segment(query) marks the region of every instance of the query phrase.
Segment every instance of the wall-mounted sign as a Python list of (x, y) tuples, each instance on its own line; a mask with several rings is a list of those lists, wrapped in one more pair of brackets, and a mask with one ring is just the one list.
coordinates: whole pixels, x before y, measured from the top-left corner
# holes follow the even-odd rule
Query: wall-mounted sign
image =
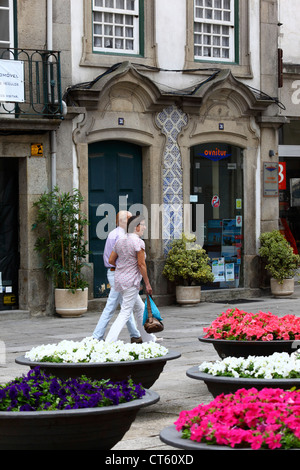
[(31, 156), (43, 156), (43, 145), (41, 144), (31, 144)]
[(0, 60), (0, 102), (24, 102), (24, 65), (23, 61), (7, 60)]
[(278, 196), (279, 192), (278, 185), (278, 163), (270, 163), (264, 162), (263, 165), (263, 192), (264, 196), (268, 197), (273, 196)]

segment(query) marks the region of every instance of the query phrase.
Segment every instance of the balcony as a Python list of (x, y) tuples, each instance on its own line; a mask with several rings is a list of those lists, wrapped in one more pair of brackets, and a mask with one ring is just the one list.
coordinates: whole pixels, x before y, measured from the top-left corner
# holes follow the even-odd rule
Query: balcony
[[(18, 49), (14, 48), (8, 49), (4, 49), (0, 48), (0, 71), (12, 69), (18, 65), (23, 80), (15, 84), (21, 88), (22, 98), (8, 100), (5, 85), (11, 85), (7, 78), (2, 78), (14, 76), (14, 73), (5, 73), (0, 76), (0, 92), (2, 91), (2, 101), (0, 93), (0, 113), (1, 128), (12, 128), (18, 122), (17, 127), (29, 127), (29, 121), (33, 120), (37, 123), (40, 123), (37, 127), (49, 128), (54, 127), (54, 121), (51, 126), (50, 121), (63, 120), (63, 111), (61, 87), (60, 52), (56, 51), (42, 50)], [(48, 125), (41, 123), (42, 120), (48, 121)], [(7, 61), (18, 61), (15, 65)]]

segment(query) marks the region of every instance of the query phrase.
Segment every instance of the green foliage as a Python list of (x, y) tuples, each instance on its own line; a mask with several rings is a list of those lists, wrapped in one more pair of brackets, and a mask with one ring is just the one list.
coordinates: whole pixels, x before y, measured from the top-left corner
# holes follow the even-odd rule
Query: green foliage
[(164, 268), (163, 273), (169, 280), (181, 285), (200, 285), (207, 282), (212, 282), (214, 279), (209, 262), (209, 258), (205, 250), (201, 246), (196, 244), (195, 241), (196, 237), (183, 234), (181, 239), (177, 239), (172, 242), (172, 246), (167, 256)]
[(34, 230), (39, 229), (39, 235), (35, 244), (35, 249), (42, 257), (44, 262), (43, 267), (47, 276), (52, 278), (53, 282), (55, 288), (69, 289), (73, 291), (77, 289), (83, 289), (88, 285), (81, 273), (84, 261), (88, 253), (87, 248), (87, 243), (84, 239), (84, 227), (88, 224), (88, 220), (81, 210), (81, 205), (83, 199), (79, 191), (74, 189), (73, 194), (67, 193), (59, 193), (59, 189), (56, 186), (53, 191), (43, 194), (33, 205), (37, 210), (36, 220), (32, 227)]
[(296, 270), (300, 265), (300, 256), (295, 254), (291, 246), (282, 234), (277, 230), (272, 230), (274, 231), (262, 233), (260, 237), (261, 246), (259, 250), (259, 254), (267, 263), (265, 267), (270, 273), (272, 277), (282, 284), (284, 279), (293, 278)]

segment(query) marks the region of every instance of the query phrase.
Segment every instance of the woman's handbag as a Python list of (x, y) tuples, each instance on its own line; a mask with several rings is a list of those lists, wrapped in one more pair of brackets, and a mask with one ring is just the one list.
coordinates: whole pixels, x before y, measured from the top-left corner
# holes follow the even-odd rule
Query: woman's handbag
[(144, 327), (147, 333), (155, 333), (160, 332), (164, 330), (164, 325), (163, 325), (159, 310), (157, 308), (152, 298), (148, 295), (146, 300), (145, 303), (144, 320), (146, 316), (146, 320), (144, 322)]

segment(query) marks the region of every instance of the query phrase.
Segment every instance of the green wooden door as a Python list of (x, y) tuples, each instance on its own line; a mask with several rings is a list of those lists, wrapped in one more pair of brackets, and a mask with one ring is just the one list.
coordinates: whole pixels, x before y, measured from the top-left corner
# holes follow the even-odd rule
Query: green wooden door
[[(114, 226), (115, 220), (114, 216), (120, 209), (129, 208), (134, 204), (142, 204), (142, 159), (141, 148), (136, 145), (119, 141), (106, 141), (94, 143), (89, 145), (89, 218), (90, 222), (89, 231), (90, 252), (91, 250), (90, 260), (94, 265), (94, 297), (99, 297), (103, 295), (103, 286), (107, 283), (106, 270), (103, 263), (103, 252), (107, 235)], [(124, 206), (120, 207), (120, 201)]]

